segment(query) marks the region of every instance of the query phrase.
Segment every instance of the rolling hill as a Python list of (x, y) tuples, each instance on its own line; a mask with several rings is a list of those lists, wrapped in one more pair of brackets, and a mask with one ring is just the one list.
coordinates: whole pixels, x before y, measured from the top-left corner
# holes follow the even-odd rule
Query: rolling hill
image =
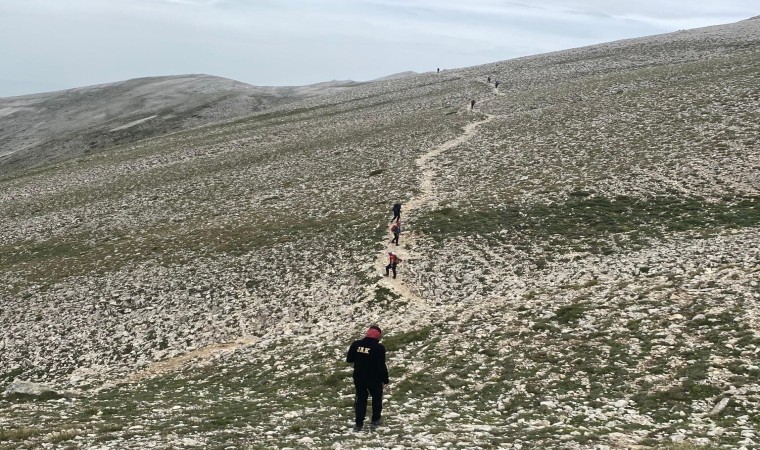
[(259, 87), (223, 78), (206, 75), (181, 75), (143, 78), (54, 92), (14, 97), (0, 98), (0, 174), (6, 171), (41, 166), (106, 150), (118, 144), (123, 144), (251, 114), (270, 107), (318, 95), (339, 91), (358, 83), (347, 81), (336, 81), (296, 87)]

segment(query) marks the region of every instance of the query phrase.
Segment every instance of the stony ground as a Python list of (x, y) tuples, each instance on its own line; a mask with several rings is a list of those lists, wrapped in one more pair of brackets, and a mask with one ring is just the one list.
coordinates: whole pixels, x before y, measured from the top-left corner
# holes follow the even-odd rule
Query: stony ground
[[(620, 42), (463, 69), (386, 80), (272, 109), (234, 121), (113, 147), (98, 154), (41, 168), (0, 174), (1, 327), (0, 382), (30, 381), (51, 387), (45, 395), (7, 395), (0, 403), (0, 448), (516, 448), (759, 448), (760, 416), (760, 249), (760, 19)], [(392, 382), (385, 401), (385, 427), (353, 434), (351, 370), (343, 361), (347, 346), (373, 321), (383, 326)], [(401, 246), (389, 245), (390, 205), (403, 202)], [(397, 250), (404, 259), (397, 280), (381, 277), (388, 250)]]

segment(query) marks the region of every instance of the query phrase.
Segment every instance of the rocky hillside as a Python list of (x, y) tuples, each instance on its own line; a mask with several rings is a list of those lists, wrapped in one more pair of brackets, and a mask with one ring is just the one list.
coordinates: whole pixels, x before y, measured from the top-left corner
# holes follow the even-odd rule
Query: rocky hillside
[[(2, 337), (0, 381), (7, 391), (0, 405), (0, 448), (517, 448), (757, 448), (760, 438), (760, 286), (760, 19), (606, 44), (467, 68), (380, 81), (268, 109), (239, 119), (107, 147), (102, 151), (29, 171), (9, 170), (0, 175)], [(352, 433), (353, 387), (344, 352), (371, 322), (384, 327), (391, 381), (385, 404), (386, 425), (375, 431)], [(389, 244), (390, 205), (403, 202), (401, 246)], [(381, 276), (388, 250), (397, 250), (403, 259), (397, 280)]]
[(184, 75), (144, 78), (55, 92), (14, 97), (0, 98), (0, 175), (7, 171), (40, 166), (109, 150), (115, 146), (203, 125), (241, 117), (275, 106), (345, 89), (358, 84), (350, 81), (338, 81), (298, 87), (258, 87), (223, 78), (205, 75)]

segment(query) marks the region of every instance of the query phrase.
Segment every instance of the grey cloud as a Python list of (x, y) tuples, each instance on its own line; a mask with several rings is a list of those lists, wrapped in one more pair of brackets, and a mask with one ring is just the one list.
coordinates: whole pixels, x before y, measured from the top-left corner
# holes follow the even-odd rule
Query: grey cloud
[(145, 76), (191, 72), (230, 77), (253, 84), (303, 84), (333, 79), (368, 79), (406, 70), (428, 70), (435, 67), (459, 67), (577, 46), (738, 20), (758, 14), (753, 0), (730, 0), (719, 5), (712, 2), (674, 1), (611, 2), (599, 0), (538, 0), (533, 2), (509, 0), (319, 0), (255, 0), (98, 0), (1, 0), (0, 9), (0, 71), (6, 81), (0, 81), (0, 96), (34, 92), (32, 86), (51, 86), (47, 90)]

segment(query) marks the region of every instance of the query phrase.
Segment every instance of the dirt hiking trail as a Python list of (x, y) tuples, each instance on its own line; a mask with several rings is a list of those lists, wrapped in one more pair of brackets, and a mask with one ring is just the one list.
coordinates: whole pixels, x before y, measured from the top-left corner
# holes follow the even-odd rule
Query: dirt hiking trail
[[(434, 179), (436, 172), (435, 159), (443, 153), (462, 144), (472, 138), (479, 127), (490, 122), (495, 116), (483, 113), (478, 113), (486, 119), (467, 124), (462, 134), (433, 148), (416, 159), (415, 164), (421, 173), (419, 193), (402, 205), (402, 219), (414, 216), (415, 212), (435, 204), (438, 200), (435, 191)], [(378, 284), (383, 287), (389, 289), (397, 295), (424, 310), (429, 309), (428, 302), (420, 296), (418, 292), (403, 282), (404, 265), (419, 259), (419, 255), (415, 253), (417, 233), (403, 230), (404, 220), (402, 220), (402, 234), (398, 245), (390, 243), (392, 236), (389, 232), (376, 259), (375, 268), (380, 274), (385, 274), (385, 268), (388, 263), (388, 252), (394, 252), (402, 261), (397, 268), (398, 275), (395, 280), (392, 276), (384, 277)], [(390, 229), (391, 223), (387, 225)]]

